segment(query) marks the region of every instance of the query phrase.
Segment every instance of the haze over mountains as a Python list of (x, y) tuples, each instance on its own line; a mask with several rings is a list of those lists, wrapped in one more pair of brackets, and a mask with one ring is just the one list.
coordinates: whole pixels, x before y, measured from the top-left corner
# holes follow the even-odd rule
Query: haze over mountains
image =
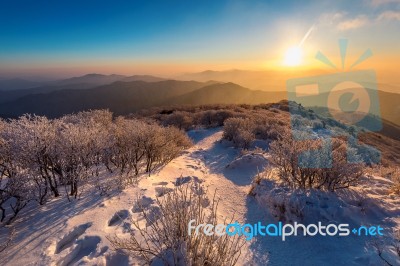
[[(91, 74), (59, 80), (46, 81), (40, 80), (23, 79), (19, 78), (9, 79), (0, 78), (0, 91), (6, 91), (36, 88), (40, 87), (43, 90), (50, 90), (63, 85), (74, 85), (81, 84), (87, 86), (82, 88), (104, 85), (117, 81), (132, 81), (139, 80), (149, 82), (161, 81), (167, 79), (191, 81), (192, 80), (201, 82), (214, 81), (222, 83), (232, 82), (239, 85), (253, 90), (274, 91), (286, 91), (286, 83), (288, 79), (328, 75), (334, 74), (336, 72), (320, 69), (311, 69), (307, 70), (294, 68), (296, 69), (276, 70), (255, 71), (235, 69), (222, 71), (207, 70), (200, 72), (181, 74), (183, 75), (164, 77), (162, 78), (149, 75), (137, 75), (129, 76), (112, 74), (112, 75)], [(400, 86), (396, 84), (388, 84), (381, 81), (378, 74), (378, 89), (383, 91), (395, 93), (400, 93)]]
[(226, 83), (187, 81), (165, 80), (156, 82), (134, 81), (118, 81), (113, 83), (92, 88), (76, 89), (62, 87), (52, 91), (29, 94), (4, 102), (0, 106), (0, 114), (4, 117), (16, 117), (26, 113), (33, 113), (50, 117), (56, 117), (69, 113), (92, 109), (108, 109), (117, 114), (128, 114), (146, 108), (157, 106), (164, 106), (188, 104), (196, 105), (201, 104), (230, 103), (243, 103), (254, 104), (258, 103), (279, 101), (285, 97), (285, 92), (274, 93), (270, 92), (254, 91), (248, 89), (232, 83)]
[(109, 84), (116, 81), (132, 81), (139, 80), (143, 81), (152, 82), (164, 80), (163, 78), (156, 77), (149, 75), (137, 75), (129, 76), (113, 74), (109, 75), (105, 75), (93, 73), (91, 74), (87, 74), (83, 76), (73, 77), (65, 79), (57, 80), (41, 80), (43, 81), (24, 79), (20, 78), (6, 79), (0, 79), (0, 91), (8, 91), (15, 90), (30, 89), (40, 87), (60, 86), (64, 85), (81, 84), (89, 84), (93, 86), (97, 86), (102, 85)]
[(110, 84), (117, 81), (122, 81), (126, 82), (139, 80), (149, 82), (163, 81), (164, 79), (148, 75), (140, 75), (128, 76), (112, 74), (113, 75), (91, 74), (87, 74), (87, 75), (65, 79), (52, 81), (32, 81), (24, 79), (0, 79), (0, 103), (5, 103), (23, 96), (31, 94), (44, 93), (58, 90), (69, 89), (86, 89), (93, 88), (98, 86)]
[[(319, 69), (288, 69), (284, 71), (280, 70), (255, 71), (241, 70), (236, 69), (223, 71), (214, 71), (210, 70), (194, 73), (189, 73), (175, 77), (175, 79), (182, 80), (187, 80), (206, 81), (213, 80), (221, 82), (232, 82), (247, 88), (255, 90), (272, 91), (286, 91), (286, 83), (288, 79), (311, 77), (336, 74), (336, 71), (331, 71)], [(378, 84), (376, 84), (379, 90), (394, 93), (400, 93), (400, 86), (396, 85), (383, 83), (379, 78), (379, 72), (378, 75)]]
[[(19, 116), (26, 113), (33, 113), (39, 115), (45, 115), (49, 117), (57, 117), (70, 113), (93, 109), (108, 109), (119, 115), (128, 114), (146, 108), (157, 106), (187, 105), (226, 104), (255, 104), (277, 102), (288, 97), (286, 91), (257, 90), (236, 84), (232, 82), (223, 82), (229, 78), (236, 80), (249, 74), (255, 78), (259, 73), (248, 72), (237, 70), (222, 72), (208, 71), (183, 77), (181, 79), (194, 79), (189, 81), (177, 80), (167, 80), (162, 78), (146, 75), (137, 75), (133, 76), (90, 74), (84, 76), (49, 82), (33, 82), (18, 80), (0, 80), (0, 116), (7, 118)], [(380, 91), (381, 112), (384, 119), (400, 126), (400, 94), (391, 93)], [(318, 106), (319, 103), (311, 102), (307, 106)], [(28, 88), (29, 84), (36, 87)]]

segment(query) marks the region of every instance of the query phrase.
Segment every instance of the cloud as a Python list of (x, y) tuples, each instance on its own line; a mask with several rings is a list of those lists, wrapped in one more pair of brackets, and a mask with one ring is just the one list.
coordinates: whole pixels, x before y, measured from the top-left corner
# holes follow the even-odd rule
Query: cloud
[(318, 22), (319, 25), (331, 25), (336, 24), (345, 17), (346, 13), (344, 12), (335, 12), (331, 13), (325, 13), (320, 16)]
[(370, 22), (367, 16), (363, 15), (353, 19), (349, 19), (338, 23), (337, 27), (338, 29), (343, 31), (360, 28), (365, 26), (369, 24)]
[[(345, 31), (357, 29), (367, 26), (374, 25), (378, 25), (386, 21), (400, 21), (400, 11), (384, 11), (380, 14), (374, 15), (361, 14), (355, 17), (351, 17), (351, 14), (344, 12), (339, 12), (325, 13), (320, 16), (317, 23), (316, 22), (315, 27), (334, 27), (341, 31)], [(391, 2), (398, 1), (400, 4), (400, 0), (378, 0), (381, 2)]]
[(381, 21), (394, 20), (400, 21), (400, 11), (385, 11), (378, 16), (377, 21)]
[(370, 5), (371, 5), (375, 7), (381, 6), (382, 5), (391, 4), (395, 3), (400, 4), (400, 0), (370, 0)]

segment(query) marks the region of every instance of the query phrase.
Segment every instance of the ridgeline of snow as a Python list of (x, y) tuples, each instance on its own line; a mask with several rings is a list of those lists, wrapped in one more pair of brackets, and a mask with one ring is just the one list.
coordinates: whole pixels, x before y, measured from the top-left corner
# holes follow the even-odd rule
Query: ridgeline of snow
[[(398, 197), (388, 195), (389, 180), (373, 176), (364, 178), (358, 187), (336, 195), (313, 192), (307, 194), (291, 193), (271, 181), (263, 180), (254, 190), (255, 197), (248, 196), (252, 183), (252, 179), (268, 165), (268, 156), (259, 153), (240, 155), (239, 151), (222, 139), (222, 129), (218, 129), (189, 131), (189, 136), (194, 140), (195, 145), (173, 160), (158, 172), (149, 176), (142, 176), (137, 186), (127, 188), (122, 192), (106, 197), (95, 196), (89, 193), (83, 193), (81, 199), (69, 202), (63, 197), (51, 200), (45, 206), (24, 209), (15, 224), (16, 235), (13, 244), (1, 256), (1, 265), (135, 265), (141, 263), (123, 253), (115, 253), (106, 237), (111, 236), (129, 237), (131, 229), (130, 218), (141, 219), (138, 203), (156, 214), (155, 198), (164, 194), (175, 187), (193, 180), (200, 182), (207, 188), (211, 198), (216, 190), (219, 200), (218, 214), (222, 219), (234, 217), (240, 223), (278, 223), (277, 218), (271, 210), (274, 204), (284, 203), (295, 208), (297, 203), (307, 207), (301, 210), (304, 217), (304, 223), (331, 222), (359, 225), (382, 225), (387, 231), (400, 226), (400, 201)], [(284, 242), (278, 237), (257, 237), (244, 246), (242, 258), (239, 264), (244, 265), (250, 262), (261, 265), (384, 265), (376, 253), (365, 244), (368, 238), (351, 236), (345, 237), (290, 237)], [(293, 213), (287, 215), (286, 220), (297, 219)], [(385, 251), (384, 255), (391, 259), (391, 254)]]

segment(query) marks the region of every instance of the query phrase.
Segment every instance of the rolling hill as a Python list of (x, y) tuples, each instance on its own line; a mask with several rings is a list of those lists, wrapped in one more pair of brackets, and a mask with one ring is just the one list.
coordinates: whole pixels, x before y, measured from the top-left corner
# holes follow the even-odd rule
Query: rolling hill
[[(254, 104), (278, 102), (283, 99), (287, 99), (287, 93), (283, 91), (272, 92), (257, 90), (252, 90), (230, 82), (226, 83), (187, 81), (168, 80), (158, 81), (152, 77), (146, 77), (155, 82), (148, 82), (136, 80), (132, 81), (118, 81), (105, 85), (92, 87), (89, 83), (73, 84), (67, 84), (46, 90), (44, 87), (28, 90), (18, 95), (17, 91), (0, 105), (0, 117), (16, 117), (26, 113), (33, 113), (50, 117), (57, 117), (69, 113), (92, 109), (109, 109), (116, 114), (123, 115), (147, 108), (157, 106), (190, 105), (225, 104)], [(381, 115), (387, 125), (387, 129), (400, 125), (400, 94), (379, 91)], [(303, 106), (314, 107), (323, 104), (323, 100), (304, 101)], [(145, 78), (143, 76), (133, 76), (125, 79)]]
[(129, 82), (134, 81), (157, 82), (165, 80), (165, 79), (147, 75), (138, 75), (128, 76), (112, 74), (113, 75), (91, 74), (87, 74), (87, 75), (54, 81), (40, 82), (31, 81), (20, 79), (0, 80), (0, 103), (4, 103), (12, 101), (24, 96), (32, 94), (36, 94), (47, 93), (60, 90), (73, 90), (88, 89), (110, 84), (118, 81)]
[(286, 98), (286, 92), (268, 92), (256, 90), (251, 90), (230, 82), (229, 83), (217, 84), (213, 84), (174, 98), (163, 103), (166, 105), (181, 105), (185, 104), (194, 105), (221, 104), (255, 104), (277, 102), (285, 98)]
[[(202, 82), (212, 80), (220, 82), (231, 82), (253, 90), (272, 91), (286, 91), (286, 86), (289, 79), (320, 76), (335, 74), (330, 71), (319, 69), (311, 69), (307, 70), (303, 69), (293, 68), (294, 69), (276, 70), (271, 69), (255, 71), (236, 69), (221, 71), (208, 70), (194, 73), (188, 73), (174, 77), (179, 80), (193, 80)], [(379, 79), (377, 84), (373, 84), (381, 91), (396, 93), (400, 93), (400, 84), (390, 84), (390, 80), (385, 79), (386, 82), (381, 82)], [(377, 73), (381, 76), (383, 73)]]
[(119, 81), (111, 84), (88, 89), (64, 89), (43, 93), (39, 93), (26, 95), (14, 100), (4, 103), (0, 107), (0, 113), (2, 117), (16, 117), (26, 113), (33, 113), (39, 115), (44, 115), (50, 117), (58, 117), (65, 114), (92, 109), (109, 109), (117, 114), (126, 114), (144, 108), (160, 105), (170, 98), (179, 96), (211, 84), (192, 81), (182, 81), (166, 80), (168, 81), (150, 82), (139, 81), (123, 82)]

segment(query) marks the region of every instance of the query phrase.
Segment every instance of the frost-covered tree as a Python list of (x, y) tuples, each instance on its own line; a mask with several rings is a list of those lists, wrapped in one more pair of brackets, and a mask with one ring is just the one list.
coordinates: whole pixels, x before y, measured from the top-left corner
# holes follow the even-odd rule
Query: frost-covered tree
[(23, 168), (27, 177), (31, 181), (35, 183), (36, 187), (36, 199), (42, 204), (44, 203), (49, 191), (56, 197), (60, 196), (58, 189), (58, 174), (57, 172), (59, 160), (56, 150), (56, 142), (57, 136), (55, 123), (45, 117), (26, 115), (18, 119), (12, 120), (6, 125), (6, 138), (11, 152), (17, 156), (12, 160)]
[[(1, 214), (0, 221), (9, 224), (33, 197), (32, 193), (34, 190), (34, 184), (27, 171), (21, 163), (15, 141), (15, 132), (10, 128), (8, 123), (7, 123), (0, 119), (0, 208)], [(5, 205), (10, 206), (12, 212), (5, 222), (5, 220), (7, 215)]]
[(124, 174), (129, 175), (132, 171), (136, 177), (140, 172), (150, 172), (158, 166), (165, 164), (178, 155), (181, 150), (191, 145), (189, 138), (181, 131), (174, 127), (162, 127), (153, 123), (149, 123), (135, 119), (117, 118), (110, 132), (112, 141), (111, 149), (105, 154), (106, 164), (111, 171), (113, 167), (118, 169), (121, 175)]
[(60, 157), (60, 165), (62, 176), (65, 182), (70, 185), (70, 196), (78, 197), (78, 188), (86, 182), (92, 177), (98, 174), (98, 168), (100, 165), (104, 151), (108, 146), (108, 126), (111, 125), (111, 116), (108, 112), (97, 111), (93, 112), (85, 112), (74, 115), (66, 116), (59, 120), (58, 134), (57, 143), (58, 153)]
[[(131, 172), (136, 176), (141, 173), (150, 172), (157, 167), (165, 164), (177, 156), (181, 150), (192, 144), (186, 134), (174, 127), (163, 127), (152, 122), (130, 119), (118, 118), (114, 120), (111, 112), (104, 110), (96, 110), (74, 114), (51, 120), (41, 116), (27, 115), (7, 121), (0, 120), (0, 221), (6, 220), (11, 221), (30, 200), (35, 200), (40, 204), (45, 204), (48, 198), (52, 196), (56, 197), (60, 196), (60, 187), (69, 188), (68, 194), (76, 198), (80, 192), (83, 185), (89, 183), (101, 189), (100, 169), (106, 168), (112, 171), (119, 169), (113, 177), (121, 184)], [(11, 206), (12, 216), (7, 215), (5, 206)]]
[(248, 118), (230, 118), (225, 121), (224, 126), (224, 138), (228, 140), (233, 142), (236, 147), (244, 148), (248, 148), (253, 140), (255, 140), (255, 136), (253, 132), (255, 128), (255, 122)]
[(191, 143), (190, 139), (182, 132), (176, 128), (172, 127), (163, 128), (155, 124), (151, 124), (146, 130), (143, 144), (144, 145), (145, 157), (146, 162), (145, 165), (145, 172), (149, 173), (156, 168), (167, 163), (177, 156), (183, 149), (189, 147)]
[(271, 162), (277, 167), (279, 178), (289, 185), (294, 188), (307, 189), (313, 188), (331, 191), (342, 188), (346, 188), (356, 183), (363, 173), (363, 164), (357, 163), (348, 163), (349, 156), (354, 161), (358, 161), (359, 156), (354, 148), (348, 147), (344, 141), (339, 139), (334, 138), (330, 141), (321, 140), (294, 140), (290, 133), (287, 133), (282, 137), (270, 144)]
[[(112, 166), (118, 169), (120, 176), (126, 175), (128, 178), (132, 171), (136, 177), (141, 171), (145, 155), (144, 144), (145, 133), (148, 126), (145, 122), (137, 120), (130, 120), (120, 117), (117, 118), (110, 131), (111, 139), (112, 143), (109, 150), (105, 153), (105, 163), (108, 169), (112, 172)], [(132, 181), (129, 177), (127, 181)]]
[(174, 126), (182, 130), (186, 130), (190, 128), (193, 124), (193, 119), (190, 114), (191, 113), (179, 111), (176, 111), (171, 114), (169, 114), (162, 124), (164, 124), (168, 126)]

